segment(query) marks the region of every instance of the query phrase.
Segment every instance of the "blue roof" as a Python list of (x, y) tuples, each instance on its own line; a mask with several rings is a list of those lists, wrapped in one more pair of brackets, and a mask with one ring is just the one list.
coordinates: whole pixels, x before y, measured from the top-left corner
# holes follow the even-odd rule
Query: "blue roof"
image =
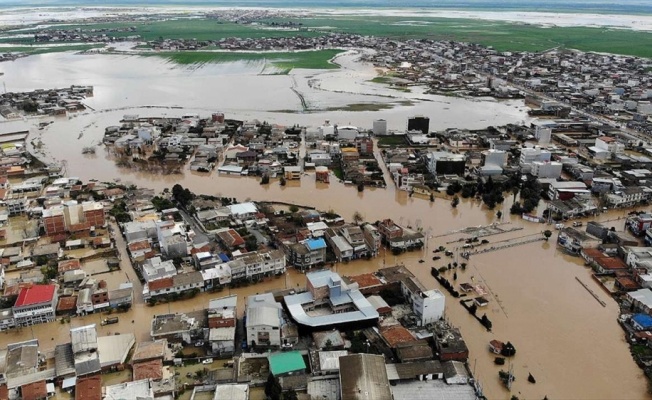
[(645, 329), (652, 328), (652, 316), (650, 316), (646, 314), (637, 314), (632, 317), (633, 322), (634, 321)]
[(223, 253), (219, 253), (218, 256), (223, 262), (227, 262), (230, 261), (227, 255)]
[(305, 242), (310, 251), (315, 250), (326, 248), (326, 244), (324, 239), (323, 238), (319, 238), (317, 239), (307, 239)]

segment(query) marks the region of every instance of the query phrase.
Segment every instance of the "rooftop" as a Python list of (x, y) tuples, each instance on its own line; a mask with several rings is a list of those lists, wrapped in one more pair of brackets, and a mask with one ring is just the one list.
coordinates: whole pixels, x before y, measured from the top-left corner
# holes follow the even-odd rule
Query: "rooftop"
[(159, 359), (151, 360), (133, 364), (133, 380), (138, 381), (136, 380), (147, 379), (158, 380), (162, 379), (163, 375), (163, 365), (162, 360)]
[(102, 400), (102, 383), (100, 375), (94, 375), (88, 377), (77, 379), (75, 387), (75, 400)]
[(274, 353), (269, 356), (270, 371), (275, 376), (281, 375), (292, 372), (304, 370), (306, 369), (306, 365), (300, 352), (296, 351), (289, 352)]
[(245, 384), (218, 384), (215, 389), (215, 393), (213, 399), (216, 400), (228, 399), (229, 400), (249, 400), (249, 386)]
[(135, 362), (157, 358), (162, 358), (165, 356), (165, 352), (167, 345), (167, 339), (161, 339), (161, 340), (142, 342), (137, 343), (132, 357), (132, 361)]
[(392, 400), (392, 396), (386, 370), (384, 357), (379, 355), (363, 354), (354, 354), (340, 357), (340, 370), (341, 400)]
[(414, 342), (416, 340), (409, 330), (400, 325), (394, 325), (389, 327), (381, 329), (381, 334), (390, 347), (394, 348), (401, 343)]
[(47, 393), (46, 382), (43, 380), (40, 381), (21, 386), (22, 400), (38, 400), (42, 399), (47, 398)]
[(52, 301), (56, 291), (56, 285), (32, 285), (34, 286), (26, 287), (22, 288), (20, 292), (17, 300), (14, 306), (19, 307), (45, 303)]

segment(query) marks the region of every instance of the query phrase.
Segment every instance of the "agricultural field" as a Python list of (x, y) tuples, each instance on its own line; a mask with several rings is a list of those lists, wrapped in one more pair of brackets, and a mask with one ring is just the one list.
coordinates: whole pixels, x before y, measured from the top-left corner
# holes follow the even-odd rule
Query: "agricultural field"
[(400, 39), (417, 39), (450, 40), (476, 43), (493, 47), (500, 51), (543, 51), (556, 47), (576, 49), (584, 51), (604, 52), (652, 58), (652, 46), (648, 46), (652, 39), (652, 33), (648, 32), (610, 28), (570, 27), (547, 27), (528, 24), (518, 24), (505, 22), (465, 19), (432, 18), (376, 17), (338, 17), (323, 18), (303, 18), (292, 22), (301, 22), (303, 27), (322, 31), (340, 32), (365, 35), (390, 37)]
[(234, 52), (215, 51), (213, 52), (207, 51), (191, 51), (169, 52), (143, 53), (140, 55), (162, 57), (174, 63), (185, 65), (200, 65), (208, 63), (221, 63), (241, 61), (248, 62), (264, 62), (266, 66), (269, 65), (274, 74), (287, 74), (290, 70), (295, 68), (316, 69), (337, 69), (338, 65), (329, 61), (343, 51), (339, 50), (320, 50), (318, 51), (280, 52), (270, 53)]

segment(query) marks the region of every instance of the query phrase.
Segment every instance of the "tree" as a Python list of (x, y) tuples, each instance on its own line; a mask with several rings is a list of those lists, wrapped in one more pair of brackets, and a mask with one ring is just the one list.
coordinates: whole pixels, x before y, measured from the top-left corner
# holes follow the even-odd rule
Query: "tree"
[(357, 186), (358, 193), (359, 192), (363, 192), (364, 190), (364, 184), (363, 182), (359, 182)]
[(435, 201), (434, 194), (432, 193), (430, 193), (430, 202), (434, 202)]
[(267, 381), (265, 385), (265, 393), (269, 399), (276, 400), (281, 400), (282, 388), (277, 378), (276, 378), (270, 373), (268, 377)]
[(458, 196), (456, 194), (451, 201), (451, 206), (454, 208), (456, 208), (460, 201)]
[(357, 225), (364, 221), (364, 218), (360, 212), (356, 211), (355, 211), (352, 218), (353, 218), (354, 223)]
[(289, 210), (291, 213), (295, 213), (299, 211), (299, 207), (295, 205), (291, 205), (289, 208)]
[(503, 215), (502, 211), (499, 210), (496, 214), (497, 219), (500, 219), (498, 220), (502, 219), (502, 215)]
[(331, 349), (333, 345), (331, 340), (329, 338), (325, 343), (325, 348), (326, 350), (330, 350)]
[(552, 232), (549, 230), (545, 230), (543, 233), (544, 236), (546, 241), (548, 241), (548, 239), (552, 236)]
[(287, 392), (283, 394), (283, 400), (298, 400), (298, 397), (296, 391), (292, 388), (290, 388)]
[(270, 179), (269, 176), (270, 175), (264, 174), (261, 179), (261, 180), (260, 184), (263, 185), (269, 184)]

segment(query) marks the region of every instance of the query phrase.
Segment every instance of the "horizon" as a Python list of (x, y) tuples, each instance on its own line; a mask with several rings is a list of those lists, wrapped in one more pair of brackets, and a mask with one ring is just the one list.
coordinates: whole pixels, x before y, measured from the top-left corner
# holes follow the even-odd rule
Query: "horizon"
[(211, 7), (245, 8), (249, 7), (266, 8), (309, 8), (318, 9), (341, 8), (353, 8), (406, 9), (416, 8), (462, 10), (543, 12), (617, 14), (652, 14), (652, 2), (641, 0), (629, 0), (624, 3), (617, 3), (607, 0), (575, 0), (571, 1), (557, 0), (535, 0), (531, 1), (517, 0), (501, 0), (497, 2), (489, 0), (412, 0), (402, 3), (386, 0), (339, 0), (326, 3), (322, 1), (310, 0), (205, 0), (113, 0), (106, 2), (101, 2), (89, 0), (0, 0), (0, 8), (17, 8), (34, 7), (41, 8), (64, 7), (96, 7), (100, 8), (127, 7)]

